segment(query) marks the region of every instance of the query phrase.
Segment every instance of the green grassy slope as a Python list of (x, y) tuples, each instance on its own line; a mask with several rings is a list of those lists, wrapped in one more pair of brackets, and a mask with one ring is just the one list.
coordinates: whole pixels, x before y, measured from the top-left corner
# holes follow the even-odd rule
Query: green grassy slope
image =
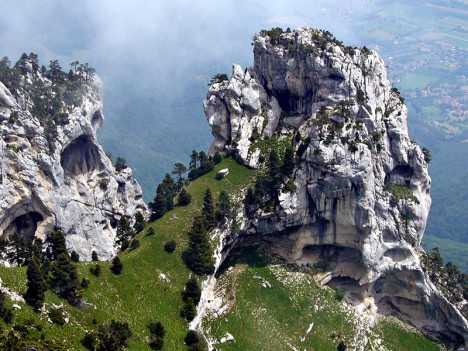
[[(21, 323), (28, 319), (34, 318), (36, 323), (42, 327), (42, 332), (46, 337), (62, 340), (74, 350), (85, 350), (78, 342), (84, 335), (84, 330), (97, 331), (98, 325), (111, 319), (128, 322), (133, 333), (129, 346), (131, 350), (150, 350), (145, 339), (150, 335), (146, 325), (150, 321), (160, 320), (167, 330), (164, 350), (186, 350), (183, 339), (187, 330), (187, 324), (179, 315), (182, 305), (180, 294), (191, 272), (186, 268), (181, 259), (182, 252), (185, 248), (188, 237), (187, 232), (191, 227), (193, 217), (200, 214), (204, 193), (209, 186), (216, 200), (221, 189), (234, 193), (243, 188), (251, 181), (255, 172), (239, 165), (231, 159), (225, 159), (211, 172), (191, 183), (188, 189), (192, 196), (192, 203), (185, 207), (179, 207), (169, 212), (157, 221), (147, 225), (144, 231), (137, 236), (141, 244), (138, 249), (126, 252), (120, 255), (124, 267), (121, 275), (117, 276), (109, 272), (110, 262), (101, 262), (102, 272), (100, 278), (89, 274), (89, 268), (96, 263), (78, 263), (79, 277), (87, 277), (91, 283), (84, 293), (87, 304), (84, 308), (73, 307), (50, 291), (47, 293), (46, 306), (50, 307), (52, 303), (64, 305), (64, 309), (71, 317), (69, 323), (62, 327), (47, 322), (46, 316), (34, 313), (29, 306), (21, 304), (22, 309), (15, 312), (15, 323)], [(1, 267), (0, 274), (5, 286), (20, 294), (25, 291), (26, 267), (8, 269)], [(170, 254), (165, 252), (163, 246), (168, 240), (175, 240), (177, 244), (176, 252)], [(221, 181), (214, 180), (217, 170), (228, 167), (231, 173)], [(145, 236), (151, 226), (157, 234), (153, 236)], [(168, 278), (169, 283), (160, 277), (161, 272)], [(97, 320), (97, 325), (92, 323), (93, 319)]]
[[(20, 303), (21, 310), (15, 311), (15, 324), (24, 324), (28, 319), (30, 324), (39, 325), (42, 331), (32, 330), (38, 335), (44, 334), (46, 338), (63, 342), (73, 350), (86, 350), (78, 343), (86, 331), (97, 331), (99, 325), (112, 319), (128, 322), (133, 334), (129, 344), (129, 350), (150, 350), (147, 341), (149, 334), (146, 323), (158, 320), (162, 322), (167, 332), (163, 350), (179, 351), (188, 349), (183, 342), (188, 325), (179, 315), (182, 305), (180, 294), (190, 274), (180, 257), (187, 244), (187, 232), (191, 226), (193, 217), (200, 214), (205, 190), (209, 186), (216, 200), (221, 189), (234, 194), (253, 181), (256, 172), (239, 165), (231, 159), (224, 159), (215, 169), (190, 184), (189, 191), (193, 195), (191, 205), (174, 209), (155, 222), (149, 224), (137, 237), (142, 245), (138, 248), (120, 255), (124, 267), (121, 276), (110, 273), (110, 262), (101, 262), (102, 272), (100, 277), (91, 276), (88, 269), (96, 263), (77, 263), (80, 276), (90, 279), (90, 286), (83, 292), (87, 303), (83, 308), (73, 307), (52, 292), (47, 291), (46, 308), (61, 304), (71, 319), (68, 324), (60, 326), (48, 322), (45, 314), (35, 314), (28, 305)], [(260, 253), (255, 249), (249, 249), (225, 264), (226, 269), (219, 279), (219, 290), (228, 291), (233, 305), (228, 314), (221, 318), (204, 320), (204, 325), (210, 327), (214, 338), (218, 340), (228, 332), (235, 336), (235, 342), (216, 345), (219, 350), (291, 350), (290, 345), (300, 350), (335, 350), (338, 343), (343, 340), (349, 345), (348, 349), (357, 342), (364, 340), (365, 323), (354, 316), (350, 306), (336, 300), (333, 289), (318, 287), (311, 276), (278, 258)], [(425, 338), (415, 331), (394, 323), (389, 322), (376, 329), (372, 340), (382, 340), (388, 351), (403, 349), (390, 346), (393, 338), (408, 340), (412, 350), (439, 350), (438, 346)], [(7, 269), (0, 266), (0, 275), (4, 286), (20, 294), (26, 290), (25, 267)], [(169, 254), (162, 248), (168, 240), (175, 240), (177, 244), (176, 252)], [(216, 171), (227, 167), (231, 172), (221, 181), (215, 180)], [(153, 236), (145, 236), (150, 227), (157, 233)], [(314, 326), (307, 336), (306, 332), (312, 322)], [(270, 283), (272, 288), (262, 286), (266, 282)], [(4, 331), (8, 327), (0, 321)], [(169, 279), (164, 280), (162, 274)]]
[[(217, 350), (268, 350), (277, 351), (306, 350), (335, 351), (340, 341), (344, 342), (349, 350), (359, 349), (363, 346), (365, 337), (372, 341), (365, 350), (375, 350), (398, 351), (404, 350), (423, 351), (432, 351), (444, 350), (441, 346), (428, 339), (412, 327), (387, 317), (374, 329), (370, 331), (368, 321), (356, 317), (351, 306), (337, 300), (335, 291), (328, 287), (320, 288), (309, 274), (302, 271), (296, 266), (287, 263), (260, 249), (248, 249), (225, 265), (224, 271), (219, 278), (216, 296), (223, 298), (224, 306), (229, 306), (228, 312), (219, 316), (210, 313), (204, 320), (203, 326), (210, 330), (215, 341)], [(234, 341), (222, 343), (218, 342), (228, 333), (234, 336)], [(311, 330), (307, 332), (313, 322)]]

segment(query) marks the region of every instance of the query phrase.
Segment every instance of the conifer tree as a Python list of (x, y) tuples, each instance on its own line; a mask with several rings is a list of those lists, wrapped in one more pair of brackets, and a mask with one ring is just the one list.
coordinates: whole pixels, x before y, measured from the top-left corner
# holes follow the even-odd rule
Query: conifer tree
[(0, 317), (6, 324), (10, 324), (12, 322), (14, 315), (13, 316), (12, 308), (8, 306), (5, 302), (6, 297), (4, 292), (0, 290)]
[(215, 214), (213, 199), (211, 191), (208, 187), (205, 193), (202, 211), (202, 215), (204, 218), (205, 223), (205, 227), (208, 231), (209, 230), (215, 227), (217, 223), (216, 219)]
[(184, 206), (188, 205), (191, 201), (191, 195), (187, 192), (186, 188), (182, 188), (179, 194), (178, 199), (178, 205), (180, 206)]
[(166, 172), (165, 178), (164, 178), (162, 183), (165, 197), (166, 201), (166, 211), (170, 211), (174, 208), (174, 204), (173, 199), (175, 195), (176, 191), (176, 185), (173, 179), (168, 172), (167, 174)]
[(182, 301), (187, 302), (189, 298), (191, 298), (195, 304), (196, 306), (200, 300), (201, 296), (201, 289), (196, 278), (193, 275), (187, 282), (185, 286), (185, 289), (182, 294)]
[(26, 292), (24, 295), (26, 302), (30, 305), (37, 311), (43, 306), (45, 299), (46, 283), (43, 277), (40, 269), (40, 265), (38, 259), (33, 255), (30, 259), (28, 264), (27, 273), (27, 285), (28, 287)]
[(284, 160), (283, 164), (281, 168), (282, 174), (286, 176), (290, 176), (292, 173), (294, 169), (295, 165), (295, 157), (293, 149), (290, 145), (289, 147), (287, 147), (285, 151)]
[(253, 188), (249, 188), (248, 187), (247, 192), (245, 199), (245, 204), (250, 206), (256, 203), (256, 198), (254, 193), (254, 189)]
[(165, 336), (166, 332), (164, 327), (160, 321), (156, 321), (158, 322), (151, 322), (148, 324), (148, 328), (149, 328), (151, 334), (155, 334), (156, 336), (163, 337)]
[(73, 305), (79, 305), (81, 301), (81, 288), (76, 268), (71, 262), (69, 255), (66, 253), (60, 253), (52, 263), (50, 269), (52, 274), (51, 281), (54, 291), (69, 301)]
[(194, 330), (189, 330), (186, 335), (184, 339), (185, 344), (189, 346), (199, 342), (199, 338), (197, 334)]
[(214, 154), (213, 159), (213, 163), (215, 164), (219, 164), (222, 160), (222, 156), (218, 151)]
[(186, 262), (188, 267), (194, 272), (199, 275), (206, 274), (212, 274), (214, 270), (214, 265), (213, 250), (210, 241), (209, 236), (204, 224), (204, 218), (199, 216), (200, 217), (195, 217), (191, 231), (189, 234), (189, 247), (186, 253)]
[(158, 184), (156, 195), (152, 204), (152, 213), (151, 218), (152, 220), (156, 220), (162, 217), (166, 212), (166, 206), (167, 204), (164, 190), (162, 184)]
[(9, 239), (9, 243), (14, 249), (8, 252), (7, 256), (9, 260), (14, 261), (20, 266), (25, 264), (30, 253), (28, 249), (28, 242), (24, 236), (17, 233), (14, 233)]
[(198, 151), (197, 153), (196, 150), (192, 150), (192, 152), (190, 156), (189, 169), (190, 170), (195, 170), (197, 167), (197, 163), (199, 159)]
[(197, 312), (196, 307), (193, 300), (190, 297), (184, 304), (184, 306), (180, 314), (180, 315), (188, 321), (190, 322), (191, 321), (195, 318)]
[(75, 251), (72, 251), (70, 255), (71, 260), (74, 262), (79, 262), (80, 256), (79, 258), (79, 254)]
[(96, 251), (93, 250), (92, 253), (92, 261), (99, 261), (98, 255), (97, 255)]
[(172, 174), (174, 174), (178, 175), (178, 180), (181, 180), (182, 178), (182, 174), (186, 173), (187, 171), (187, 169), (184, 164), (180, 163), (176, 163), (172, 172)]
[(43, 256), (43, 243), (42, 239), (38, 238), (35, 238), (32, 244), (31, 250), (31, 254), (36, 256), (36, 258), (40, 261), (42, 260)]
[(135, 215), (135, 223), (133, 227), (136, 233), (137, 233), (141, 232), (144, 228), (146, 223), (144, 218), (141, 212), (136, 212)]
[(226, 191), (222, 190), (220, 193), (217, 208), (216, 217), (219, 222), (225, 218), (229, 218), (229, 217), (231, 213), (231, 205), (230, 201), (229, 196)]
[(121, 274), (121, 273), (123, 269), (123, 265), (119, 257), (117, 256), (113, 259), (111, 268), (110, 268), (113, 273), (117, 275)]
[(270, 154), (269, 163), (269, 175), (271, 179), (271, 187), (276, 190), (277, 188), (278, 190), (281, 185), (281, 163), (279, 158), (277, 152), (273, 149)]
[(50, 258), (52, 259), (56, 259), (60, 254), (67, 253), (65, 238), (62, 232), (60, 231), (54, 231), (49, 234), (49, 235), (47, 240), (50, 242), (49, 253)]

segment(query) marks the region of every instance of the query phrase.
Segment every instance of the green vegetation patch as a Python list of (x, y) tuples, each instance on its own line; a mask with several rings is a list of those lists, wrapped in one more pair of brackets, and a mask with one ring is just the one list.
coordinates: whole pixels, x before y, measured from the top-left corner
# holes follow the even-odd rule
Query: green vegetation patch
[(409, 200), (414, 202), (419, 205), (419, 201), (410, 188), (405, 186), (395, 184), (391, 183), (387, 183), (385, 187), (388, 192), (394, 197), (397, 202), (399, 202), (399, 200)]
[(445, 348), (439, 344), (430, 340), (414, 328), (393, 318), (387, 318), (376, 326), (373, 330), (374, 334), (366, 348), (367, 351), (379, 349), (379, 345), (385, 346), (385, 350), (390, 351), (412, 350), (413, 351), (438, 351), (445, 350)]
[[(222, 267), (222, 273), (218, 279), (216, 295), (223, 297), (223, 306), (229, 306), (226, 313), (220, 316), (207, 315), (204, 320), (204, 326), (209, 329), (215, 341), (217, 350), (272, 350), (276, 351), (307, 350), (335, 351), (342, 341), (350, 351), (364, 346), (365, 336), (372, 342), (365, 350), (377, 350), (383, 347), (387, 350), (409, 350), (418, 351), (445, 350), (436, 343), (429, 340), (415, 329), (397, 320), (385, 318), (375, 330), (369, 330), (366, 321), (356, 318), (351, 306), (336, 297), (342, 293), (327, 287), (320, 288), (311, 275), (297, 266), (290, 264), (261, 247), (245, 249), (231, 257)], [(234, 341), (219, 343), (228, 333), (234, 336)]]
[(219, 318), (207, 317), (206, 321), (214, 337), (218, 341), (228, 333), (234, 335), (235, 341), (215, 345), (218, 350), (289, 350), (293, 349), (336, 350), (338, 344), (342, 340), (351, 346), (358, 327), (352, 311), (348, 306), (337, 301), (335, 297), (335, 291), (329, 288), (320, 288), (309, 274), (301, 271), (296, 265), (291, 265), (261, 249), (249, 248), (225, 266), (225, 270), (218, 283), (230, 298), (233, 305), (227, 314)]
[(276, 136), (273, 137), (266, 139), (259, 140), (255, 142), (250, 146), (249, 151), (252, 152), (257, 149), (261, 150), (260, 151), (260, 155), (266, 158), (270, 155), (271, 151), (275, 150), (280, 159), (282, 160), (284, 156), (287, 147), (291, 145), (291, 138), (284, 138), (280, 139)]

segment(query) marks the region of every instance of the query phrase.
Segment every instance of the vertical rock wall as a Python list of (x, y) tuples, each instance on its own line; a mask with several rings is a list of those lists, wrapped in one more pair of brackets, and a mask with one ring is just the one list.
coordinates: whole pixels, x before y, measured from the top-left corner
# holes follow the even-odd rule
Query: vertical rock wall
[(210, 152), (228, 151), (249, 167), (263, 168), (268, 155), (267, 145), (281, 149), (282, 144), (292, 145), (298, 159), (291, 179), (283, 177), (283, 184), (293, 181), (297, 190), (289, 191), (284, 185), (278, 194), (279, 203), (274, 212), (266, 212), (256, 205), (248, 209), (241, 233), (234, 243), (224, 247), (226, 254), (232, 246), (258, 241), (267, 242), (273, 250), (302, 265), (311, 265), (319, 261), (329, 262), (328, 273), (322, 277), (322, 283), (344, 288), (358, 303), (372, 297), (381, 313), (395, 313), (424, 330), (452, 340), (454, 345), (464, 345), (468, 339), (467, 321), (430, 282), (420, 265), (421, 243), (431, 202), (429, 193), (431, 181), (424, 156), (419, 147), (408, 137), (406, 108), (403, 99), (388, 80), (384, 62), (375, 52), (344, 46), (329, 33), (305, 27), (290, 33), (277, 34), (262, 32), (254, 41), (254, 66), (246, 71), (234, 64), (231, 79), (211, 86), (204, 104), (207, 119), (212, 127), (214, 139)]
[(0, 237), (4, 238), (16, 232), (29, 237), (39, 237), (43, 239), (55, 228), (64, 231), (68, 249), (77, 251), (82, 259), (91, 260), (91, 251), (96, 251), (101, 259), (111, 259), (116, 253), (114, 246), (117, 220), (122, 216), (127, 216), (131, 221), (138, 210), (146, 214), (146, 206), (143, 201), (141, 188), (133, 177), (131, 169), (127, 168), (117, 172), (96, 139), (96, 131), (104, 121), (101, 93), (101, 81), (96, 75), (92, 81), (84, 82), (75, 93), (79, 95), (74, 103), (61, 102), (59, 109), (68, 115), (66, 123), (56, 124), (56, 134), (54, 138), (47, 137), (49, 127), (34, 114), (34, 102), (29, 92), (34, 82), (40, 81), (53, 97), (52, 82), (38, 72), (34, 73), (30, 70), (23, 78), (22, 87), (11, 91), (0, 81), (0, 131), (2, 137), (0, 143)]

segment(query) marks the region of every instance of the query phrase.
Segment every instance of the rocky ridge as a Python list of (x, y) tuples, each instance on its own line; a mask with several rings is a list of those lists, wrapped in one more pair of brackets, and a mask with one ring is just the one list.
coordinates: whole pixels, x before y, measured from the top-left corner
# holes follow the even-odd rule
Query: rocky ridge
[[(100, 259), (109, 259), (116, 255), (115, 242), (117, 221), (122, 216), (127, 216), (132, 221), (136, 210), (146, 214), (146, 206), (142, 198), (142, 192), (129, 167), (117, 171), (97, 141), (96, 132), (104, 120), (101, 90), (101, 80), (95, 76), (71, 90), (61, 87), (50, 77), (34, 68), (34, 62), (25, 59), (21, 61), (23, 74), (18, 85), (7, 88), (8, 82), (0, 82), (0, 129), (2, 136), (0, 148), (0, 208), (0, 237), (5, 238), (16, 232), (29, 238), (36, 237), (43, 239), (55, 228), (64, 232), (69, 251), (75, 250), (83, 260), (91, 260), (91, 251), (96, 251)], [(40, 115), (38, 111), (44, 112), (43, 105), (54, 103), (55, 115)], [(33, 93), (39, 89), (43, 89), (34, 99)], [(78, 73), (75, 78), (83, 80)], [(62, 99), (55, 99), (61, 93)]]
[[(218, 233), (217, 266), (221, 264), (232, 248), (266, 242), (272, 250), (305, 267), (321, 267), (323, 271), (319, 277), (322, 284), (346, 289), (347, 299), (363, 310), (376, 310), (380, 314), (395, 314), (427, 333), (440, 337), (456, 348), (466, 347), (468, 340), (468, 322), (431, 282), (420, 263), (421, 243), (431, 202), (429, 192), (431, 183), (424, 155), (418, 145), (410, 140), (407, 129), (407, 111), (403, 99), (388, 80), (384, 63), (377, 53), (364, 48), (345, 47), (328, 32), (305, 27), (293, 32), (263, 31), (254, 40), (254, 66), (245, 70), (234, 64), (231, 79), (211, 85), (203, 106), (215, 139), (209, 152), (226, 151), (250, 167), (263, 169), (273, 147), (284, 156), (284, 145), (292, 145), (295, 152), (295, 168), (291, 177), (283, 177), (273, 212), (259, 204), (247, 206), (244, 214), (237, 215), (240, 232), (233, 239), (229, 228)], [(204, 299), (198, 309), (203, 314)], [(191, 327), (200, 323), (198, 317)], [(269, 201), (268, 194), (262, 201)], [(206, 284), (213, 285), (213, 279)]]

